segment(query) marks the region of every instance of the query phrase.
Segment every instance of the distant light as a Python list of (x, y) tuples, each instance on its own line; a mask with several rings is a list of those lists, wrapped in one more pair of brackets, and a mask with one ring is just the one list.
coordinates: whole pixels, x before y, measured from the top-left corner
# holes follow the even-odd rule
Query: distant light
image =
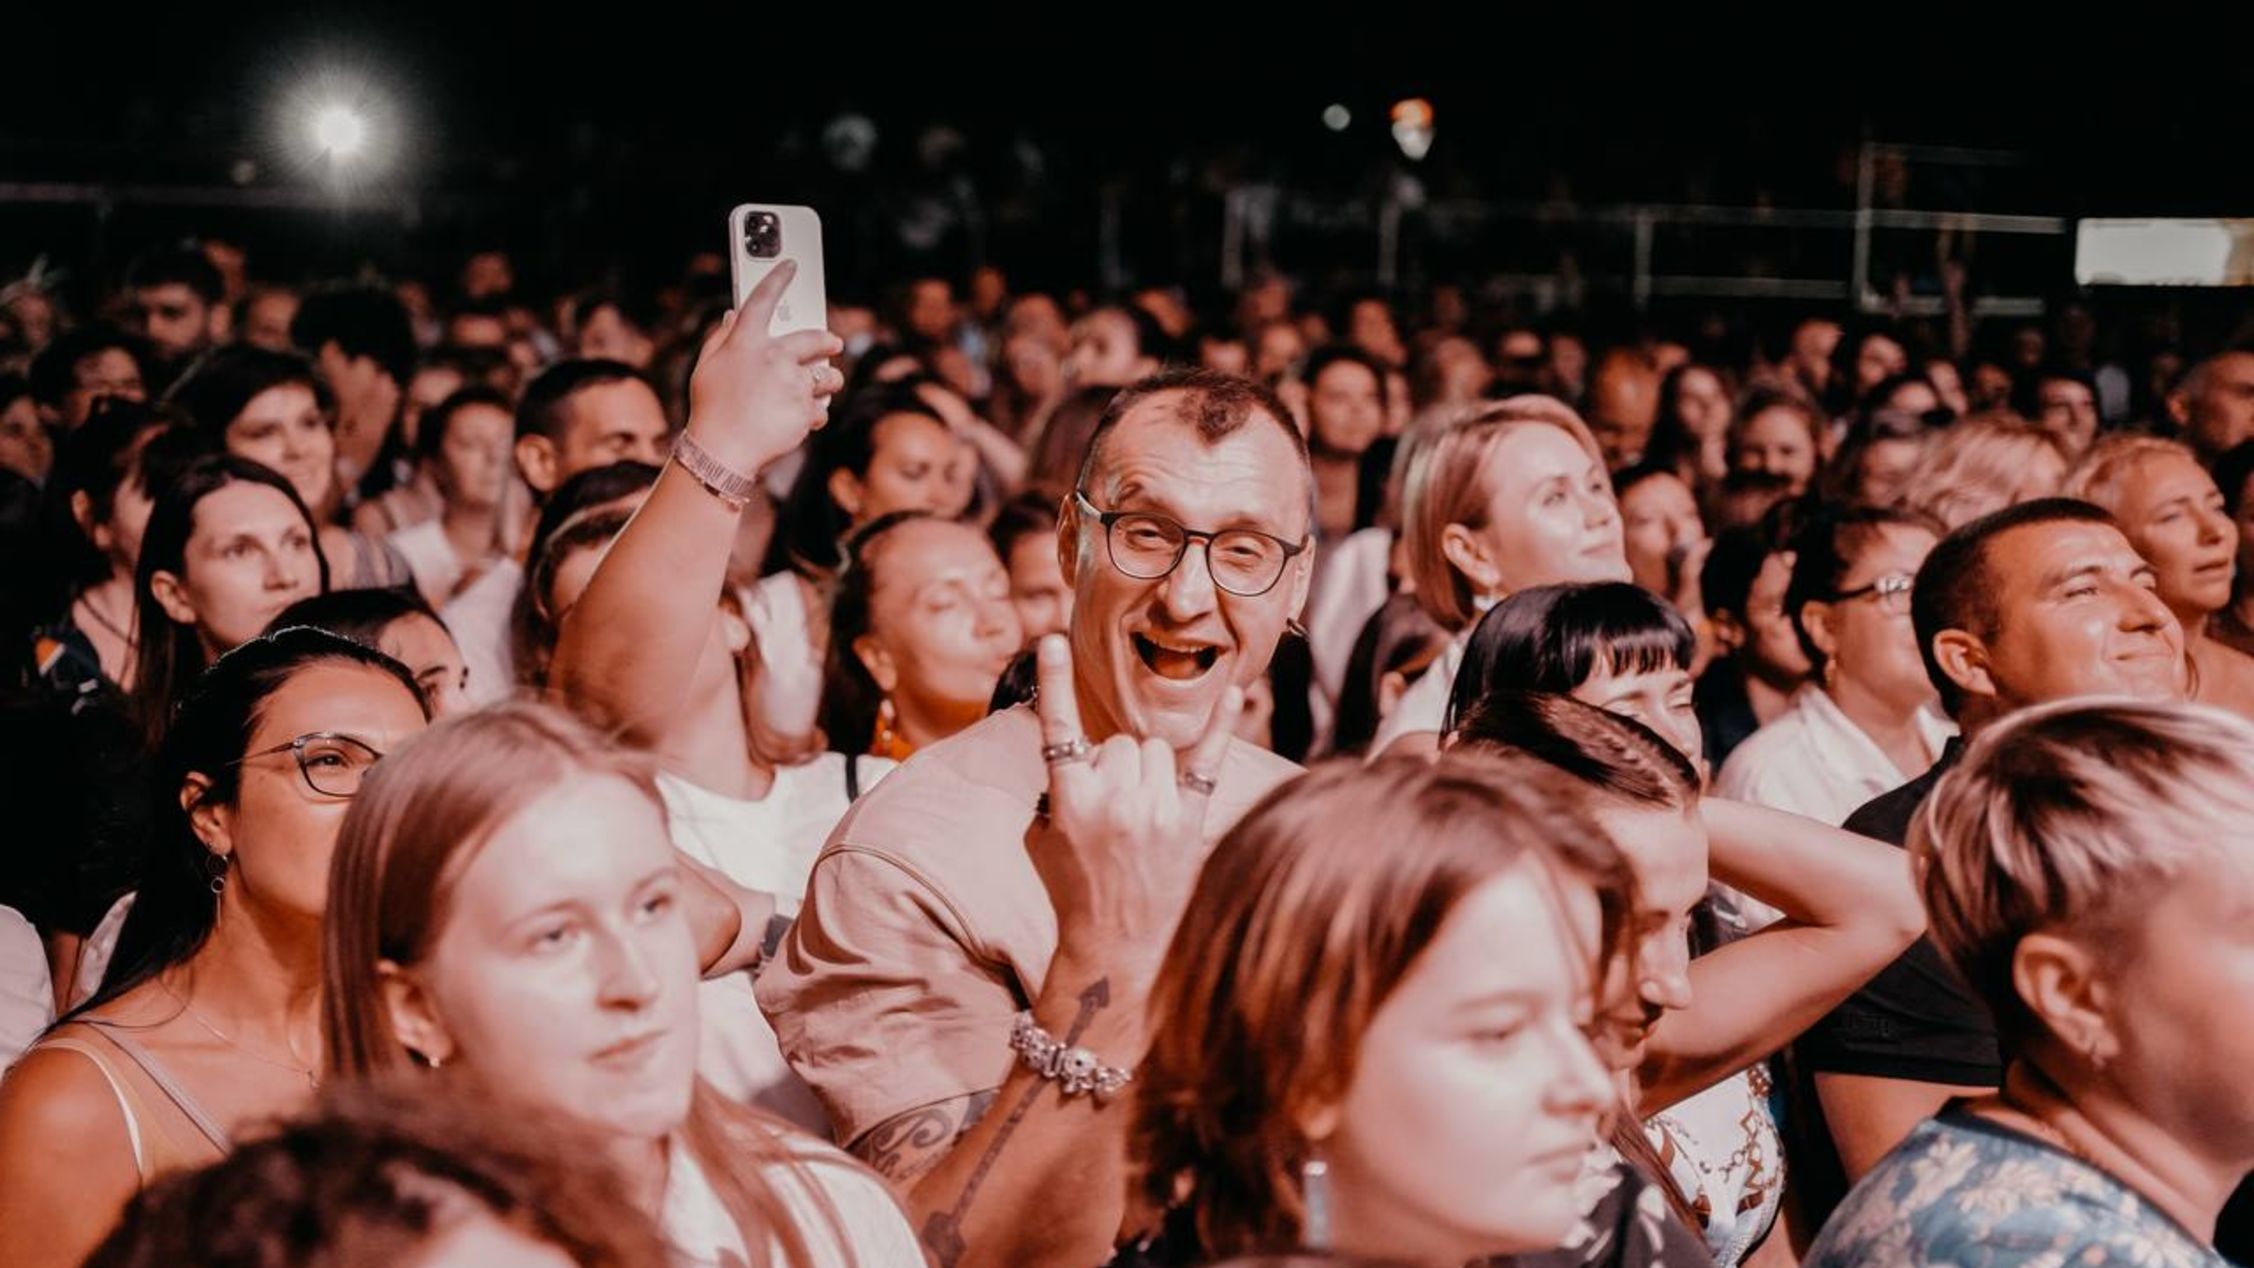
[(1422, 98), (1409, 98), (1396, 103), (1391, 110), (1391, 132), (1402, 153), (1413, 161), (1421, 160), (1428, 153), (1433, 141), (1435, 112), (1430, 102)]
[(1335, 132), (1344, 132), (1352, 123), (1352, 114), (1344, 104), (1334, 103), (1325, 108), (1322, 113), (1323, 124), (1329, 130)]
[(367, 142), (368, 130), (366, 120), (358, 111), (340, 104), (330, 104), (317, 109), (313, 118), (313, 133), (316, 144), (321, 151), (337, 158), (350, 158), (357, 154)]
[(255, 161), (249, 158), (239, 158), (231, 166), (229, 170), (230, 179), (237, 185), (249, 185), (258, 178), (258, 167)]

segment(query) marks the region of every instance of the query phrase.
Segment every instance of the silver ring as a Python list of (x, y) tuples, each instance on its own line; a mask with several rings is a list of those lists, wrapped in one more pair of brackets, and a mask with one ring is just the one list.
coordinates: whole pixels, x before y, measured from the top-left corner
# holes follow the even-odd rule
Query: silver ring
[(1177, 776), (1180, 786), (1202, 796), (1212, 797), (1217, 788), (1217, 782), (1214, 778), (1193, 770), (1184, 770)]
[(1089, 760), (1096, 751), (1095, 745), (1084, 736), (1077, 736), (1068, 741), (1044, 744), (1041, 749), (1042, 761), (1051, 766)]

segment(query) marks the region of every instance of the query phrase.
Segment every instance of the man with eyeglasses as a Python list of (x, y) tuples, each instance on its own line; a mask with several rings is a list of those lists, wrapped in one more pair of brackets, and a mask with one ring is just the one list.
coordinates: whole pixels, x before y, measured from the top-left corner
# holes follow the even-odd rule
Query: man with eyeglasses
[[(1126, 929), (1117, 911), (1180, 912), (1196, 861), (1114, 858), (1083, 887), (1053, 898), (1035, 855), (1062, 848), (1043, 823), (1050, 764), (1080, 762), (1115, 736), (1142, 742), (1145, 760), (1175, 761), (1181, 786), (1204, 801), (1203, 849), (1297, 766), (1235, 739), (1206, 770), (1188, 758), (1238, 689), (1258, 679), (1305, 598), (1312, 561), (1312, 481), (1305, 444), (1281, 401), (1254, 382), (1204, 370), (1161, 374), (1122, 391), (1099, 424), (1058, 528), (1059, 563), (1075, 597), (1067, 637), (1080, 736), (1046, 737), (1033, 708), (1009, 709), (917, 755), (854, 806), (816, 866), (801, 916), (757, 988), (792, 1066), (823, 1098), (840, 1140), (895, 1184), (936, 1263), (1102, 1263), (1121, 1222), (1127, 1101), (1110, 1097), (1142, 1058), (1144, 1000), (1172, 929), (1172, 914)], [(1054, 1085), (1018, 1067), (1040, 1063)]]
[[(2187, 688), (2183, 631), (2157, 593), (2155, 575), (2104, 510), (2085, 502), (2054, 498), (2022, 503), (1965, 524), (1944, 537), (1918, 568), (1910, 598), (1910, 617), (1928, 676), (1965, 737), (2023, 707), (2088, 695), (2120, 695), (2152, 700), (2181, 700)], [(1923, 938), (1810, 1031), (1796, 1047), (1796, 1065), (1808, 1077), (1847, 1183), (1858, 1179), (1917, 1125), (1953, 1098), (1981, 1095), (1998, 1087), (2001, 1075), (1993, 1019), (1945, 967), (1929, 938)], [(1958, 759), (1960, 739), (1924, 775), (1868, 803), (1844, 822), (1849, 831), (1899, 844), (1934, 786)], [(1827, 1133), (1811, 1131), (1794, 1157), (1799, 1190), (1811, 1216), (1819, 1221), (1841, 1194), (1827, 1190), (1821, 1156)]]

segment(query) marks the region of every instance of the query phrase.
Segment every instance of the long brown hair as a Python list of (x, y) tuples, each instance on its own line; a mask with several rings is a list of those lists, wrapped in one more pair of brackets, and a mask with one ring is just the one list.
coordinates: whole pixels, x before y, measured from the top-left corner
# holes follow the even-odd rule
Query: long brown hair
[(1486, 880), (1529, 863), (1568, 883), (1588, 884), (1599, 894), (1603, 930), (1587, 989), (1594, 1000), (1612, 962), (1624, 953), (1634, 890), (1626, 862), (1576, 804), (1559, 773), (1528, 760), (1469, 752), (1322, 765), (1272, 792), (1238, 823), (1210, 855), (1175, 934), (1150, 1000), (1151, 1048), (1138, 1074), (1130, 1146), (1143, 1198), (1155, 1209), (1179, 1208), (1208, 1256), (1277, 1253), (1299, 1245), (1305, 1211), (1297, 1173), (1311, 1149), (1299, 1126), (1308, 1112), (1345, 1094), (1364, 1035), (1374, 1017), (1462, 898)]
[[(365, 1078), (410, 1071), (420, 1065), (391, 1030), (379, 986), (378, 961), (411, 966), (428, 953), (446, 923), (451, 886), (473, 856), (502, 826), (567, 781), (606, 776), (626, 779), (664, 812), (653, 764), (551, 706), (517, 701), (448, 720), (403, 745), (372, 770), (343, 823), (331, 872), (323, 958), (323, 1020), (329, 1078)], [(699, 1079), (681, 1136), (741, 1232), (754, 1264), (767, 1265), (769, 1239), (782, 1248), (781, 1263), (810, 1264), (809, 1240), (771, 1178), (780, 1172), (824, 1208), (822, 1191), (791, 1152), (789, 1127), (719, 1095)], [(824, 1211), (841, 1247), (847, 1235), (833, 1208)]]

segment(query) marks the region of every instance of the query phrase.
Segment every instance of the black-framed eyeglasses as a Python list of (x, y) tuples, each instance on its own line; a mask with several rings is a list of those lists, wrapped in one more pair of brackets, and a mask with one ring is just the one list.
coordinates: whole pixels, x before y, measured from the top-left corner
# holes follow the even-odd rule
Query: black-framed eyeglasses
[(1908, 574), (1893, 574), (1878, 579), (1870, 584), (1836, 593), (1833, 597), (1835, 602), (1846, 602), (1869, 597), (1874, 598), (1882, 610), (1892, 614), (1903, 614), (1910, 610), (1915, 578)]
[(1232, 529), (1213, 532), (1190, 529), (1167, 516), (1149, 512), (1106, 511), (1096, 507), (1080, 489), (1073, 490), (1079, 509), (1102, 525), (1111, 562), (1122, 574), (1146, 581), (1167, 577), (1179, 564), (1193, 539), (1203, 544), (1208, 572), (1219, 589), (1241, 597), (1256, 597), (1270, 591), (1281, 578), (1290, 560), (1305, 551), (1307, 542), (1292, 543), (1258, 530)]
[(308, 787), (325, 796), (348, 798), (356, 795), (368, 770), (383, 757), (383, 753), (353, 736), (335, 732), (315, 732), (298, 736), (287, 743), (249, 754), (231, 765), (240, 765), (262, 757), (290, 753)]

